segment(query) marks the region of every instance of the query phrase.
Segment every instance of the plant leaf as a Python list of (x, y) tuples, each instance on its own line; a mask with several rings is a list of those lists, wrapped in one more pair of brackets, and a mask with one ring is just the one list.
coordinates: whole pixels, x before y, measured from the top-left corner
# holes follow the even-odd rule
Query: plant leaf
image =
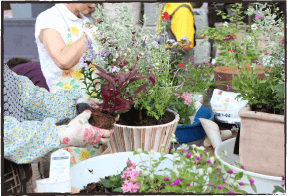
[(113, 86), (114, 88), (115, 86), (115, 81), (112, 77), (105, 73), (98, 73), (98, 77), (99, 76), (111, 83)]
[(138, 93), (142, 91), (143, 90), (145, 90), (143, 89), (149, 85), (150, 84), (146, 83), (144, 84), (139, 87), (135, 89), (134, 93), (134, 97), (136, 97)]

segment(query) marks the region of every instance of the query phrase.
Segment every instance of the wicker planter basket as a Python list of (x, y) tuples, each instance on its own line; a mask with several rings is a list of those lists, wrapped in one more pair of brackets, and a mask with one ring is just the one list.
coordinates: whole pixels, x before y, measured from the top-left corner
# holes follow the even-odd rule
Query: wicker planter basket
[(175, 111), (167, 110), (175, 114), (175, 119), (171, 122), (166, 124), (153, 126), (131, 126), (121, 125), (115, 124), (113, 133), (110, 138), (108, 145), (111, 153), (124, 152), (132, 151), (136, 150), (140, 148), (146, 151), (153, 150), (160, 153), (162, 143), (168, 147), (164, 150), (167, 154), (169, 152), (170, 144), (170, 134), (174, 134), (179, 120), (179, 116)]

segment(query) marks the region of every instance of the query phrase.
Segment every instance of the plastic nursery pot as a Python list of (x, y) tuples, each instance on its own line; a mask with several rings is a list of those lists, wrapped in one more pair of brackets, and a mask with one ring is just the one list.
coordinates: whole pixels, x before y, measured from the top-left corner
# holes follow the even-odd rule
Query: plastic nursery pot
[[(234, 68), (236, 67), (235, 65), (231, 67), (223, 66), (214, 68), (214, 75), (215, 81), (216, 83), (221, 82), (221, 84), (217, 84), (215, 88), (225, 91), (235, 92), (234, 91), (232, 88), (233, 70), (234, 69), (235, 69), (234, 76), (238, 75), (238, 73), (237, 69)], [(261, 69), (260, 70), (256, 79), (264, 79), (265, 76), (264, 71), (264, 66), (262, 65), (257, 65), (257, 69)], [(251, 70), (248, 63), (247, 66), (246, 64), (248, 70), (251, 71)], [(240, 69), (243, 71), (244, 70), (244, 66)]]
[[(250, 185), (250, 181), (248, 179), (246, 175), (247, 174), (253, 179), (257, 190), (257, 194), (272, 194), (273, 190), (274, 190), (274, 186), (281, 186), (284, 182), (283, 180), (282, 182), (282, 177), (277, 177), (266, 175), (260, 174), (253, 172), (248, 171), (246, 167), (245, 166), (246, 171), (236, 166), (235, 162), (239, 162), (239, 155), (235, 154), (233, 154), (233, 150), (235, 143), (236, 138), (232, 138), (225, 141), (224, 141), (215, 148), (215, 156), (220, 160), (221, 164), (221, 172), (225, 174), (224, 176), (225, 180), (228, 174), (226, 173), (224, 169), (224, 165), (228, 166), (229, 168), (233, 170), (233, 173), (244, 172), (244, 174), (241, 180), (244, 183), (248, 183), (246, 184)], [(250, 186), (246, 186), (241, 189), (245, 191), (249, 194), (255, 194), (255, 193)], [(225, 150), (227, 152), (227, 156), (222, 155), (222, 150)], [(234, 180), (230, 179), (226, 181), (229, 183), (232, 183), (233, 181)], [(221, 158), (218, 157), (221, 156)]]
[(214, 114), (211, 109), (208, 108), (204, 106), (201, 106), (199, 110), (197, 112), (194, 119), (194, 124), (182, 126), (177, 126), (177, 128), (175, 132), (175, 134), (177, 138), (178, 143), (183, 143), (197, 140), (205, 136), (206, 134), (200, 122), (199, 123), (199, 118), (203, 118), (211, 120), (215, 119), (214, 118)]

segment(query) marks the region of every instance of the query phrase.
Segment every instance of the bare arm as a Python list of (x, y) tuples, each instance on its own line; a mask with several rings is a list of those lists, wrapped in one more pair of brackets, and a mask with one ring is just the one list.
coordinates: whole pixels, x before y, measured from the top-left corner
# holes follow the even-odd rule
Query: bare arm
[(42, 42), (47, 50), (47, 51), (52, 59), (59, 68), (63, 70), (68, 70), (75, 66), (79, 61), (79, 60), (83, 54), (88, 48), (85, 43), (84, 41), (86, 40), (85, 34), (82, 35), (77, 41), (72, 44), (68, 46), (66, 46), (60, 34), (60, 33), (53, 29), (42, 29), (39, 36), (40, 41)]

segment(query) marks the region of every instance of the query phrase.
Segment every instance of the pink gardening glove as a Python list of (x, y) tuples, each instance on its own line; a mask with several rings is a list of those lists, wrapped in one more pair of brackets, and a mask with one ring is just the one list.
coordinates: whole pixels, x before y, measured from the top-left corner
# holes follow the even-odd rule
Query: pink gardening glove
[(101, 144), (102, 145), (108, 143), (110, 135), (112, 134), (113, 130), (108, 130), (95, 127), (91, 125), (88, 121), (92, 114), (90, 110), (86, 110), (83, 112), (71, 121), (68, 125), (56, 127), (58, 128), (58, 133), (61, 141), (61, 145), (60, 148), (64, 148), (69, 146), (86, 148), (89, 147), (99, 148)]

